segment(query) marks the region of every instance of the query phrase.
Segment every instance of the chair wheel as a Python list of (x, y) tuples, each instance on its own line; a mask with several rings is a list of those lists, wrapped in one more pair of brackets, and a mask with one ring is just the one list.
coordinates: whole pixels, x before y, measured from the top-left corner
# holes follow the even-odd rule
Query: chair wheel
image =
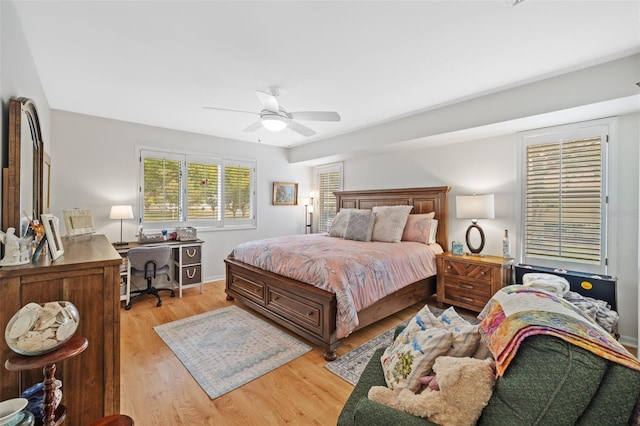
[(170, 297), (175, 297), (175, 293), (173, 290), (170, 295)]
[(131, 309), (131, 305), (126, 305), (125, 308), (125, 310), (130, 310)]
[(156, 306), (158, 307), (162, 306), (162, 301), (158, 301)]

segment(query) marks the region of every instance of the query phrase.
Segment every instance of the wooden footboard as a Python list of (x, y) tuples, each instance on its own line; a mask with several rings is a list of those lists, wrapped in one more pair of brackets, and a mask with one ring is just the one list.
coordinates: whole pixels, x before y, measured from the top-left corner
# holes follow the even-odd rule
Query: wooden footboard
[[(226, 269), (226, 292), (228, 301), (233, 299), (258, 312), (312, 343), (324, 348), (324, 358), (331, 361), (337, 358), (336, 350), (340, 343), (336, 333), (336, 323), (337, 303), (335, 294), (317, 288), (252, 266), (236, 260), (230, 255), (225, 259)], [(424, 213), (435, 212), (435, 218), (439, 220), (436, 241), (446, 250), (447, 244), (448, 193), (450, 188), (446, 186), (441, 187), (351, 191), (336, 192), (338, 208), (369, 208), (379, 205), (410, 205), (414, 207), (412, 213)], [(414, 283), (380, 300), (370, 307), (358, 312), (359, 329), (413, 305), (436, 293), (436, 277), (432, 276)]]
[[(226, 284), (225, 289), (228, 300), (235, 300), (267, 317), (305, 339), (324, 348), (323, 357), (330, 362), (338, 357), (336, 351), (340, 343), (336, 333), (336, 325), (337, 303), (335, 294), (317, 288), (252, 266), (236, 260), (230, 255), (225, 259), (226, 267)], [(374, 304), (358, 313), (359, 324), (357, 330), (426, 299), (435, 293), (436, 287), (435, 277), (431, 277), (406, 286), (397, 292), (387, 296)]]

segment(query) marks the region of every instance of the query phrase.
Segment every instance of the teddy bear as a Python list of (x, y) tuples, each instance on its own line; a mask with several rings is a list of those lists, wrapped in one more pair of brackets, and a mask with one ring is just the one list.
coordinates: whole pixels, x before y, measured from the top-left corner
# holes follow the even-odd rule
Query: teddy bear
[(404, 389), (398, 392), (383, 386), (373, 386), (369, 391), (368, 395), (369, 399), (414, 415), (426, 418), (430, 421), (445, 426), (453, 426), (474, 425), (477, 421), (492, 395), (496, 378), (495, 371), (495, 361), (491, 359), (480, 359), (464, 357), (439, 356), (432, 367), (436, 377), (423, 377), (422, 383), (426, 385), (422, 392), (417, 394), (408, 389)]

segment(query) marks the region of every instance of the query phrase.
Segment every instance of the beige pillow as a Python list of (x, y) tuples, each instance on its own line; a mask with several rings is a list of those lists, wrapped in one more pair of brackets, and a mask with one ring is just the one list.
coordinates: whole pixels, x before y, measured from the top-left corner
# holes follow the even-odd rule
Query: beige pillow
[(375, 220), (372, 237), (372, 241), (393, 242), (400, 242), (409, 215), (413, 207), (401, 205), (399, 206), (377, 206), (372, 209), (375, 214)]
[(426, 214), (409, 214), (406, 223), (401, 240), (404, 241), (410, 241), (419, 242), (425, 244), (429, 244), (431, 233), (431, 226), (435, 213), (431, 212)]
[(351, 240), (362, 241), (366, 242), (371, 241), (372, 232), (375, 216), (371, 210), (354, 210), (349, 213), (349, 217), (346, 229), (344, 235), (344, 239)]
[(427, 375), (431, 372), (433, 364), (438, 356), (444, 355), (450, 350), (453, 339), (452, 332), (443, 328), (439, 328), (435, 326), (439, 321), (432, 315), (427, 306), (412, 318), (407, 326), (397, 337), (393, 343), (386, 349), (381, 358), (386, 384), (391, 390), (409, 389), (415, 393), (421, 386), (420, 377)]
[(452, 344), (450, 349), (447, 353), (448, 356), (461, 357), (470, 357), (475, 353), (478, 347), (481, 337), (478, 329), (478, 325), (471, 324), (460, 316), (453, 307), (449, 307), (448, 309), (441, 313), (438, 318), (444, 328), (452, 333)]

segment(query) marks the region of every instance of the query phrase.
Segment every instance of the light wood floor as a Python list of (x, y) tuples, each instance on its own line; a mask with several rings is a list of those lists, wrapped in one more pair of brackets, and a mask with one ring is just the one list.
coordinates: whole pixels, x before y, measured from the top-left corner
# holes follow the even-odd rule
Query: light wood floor
[[(324, 368), (327, 363), (322, 356), (322, 349), (314, 346), (313, 350), (283, 366), (214, 400), (210, 399), (152, 328), (157, 325), (227, 306), (233, 303), (225, 300), (224, 281), (205, 284), (204, 295), (196, 288), (184, 290), (182, 299), (163, 296), (163, 307), (155, 307), (155, 298), (150, 297), (135, 303), (130, 311), (121, 310), (121, 412), (132, 417), (137, 426), (194, 425), (335, 425), (342, 406), (352, 391), (352, 386)], [(418, 304), (355, 333), (344, 340), (338, 350), (339, 356), (355, 348), (400, 322), (413, 316), (424, 304)], [(266, 321), (276, 324), (261, 316)]]

